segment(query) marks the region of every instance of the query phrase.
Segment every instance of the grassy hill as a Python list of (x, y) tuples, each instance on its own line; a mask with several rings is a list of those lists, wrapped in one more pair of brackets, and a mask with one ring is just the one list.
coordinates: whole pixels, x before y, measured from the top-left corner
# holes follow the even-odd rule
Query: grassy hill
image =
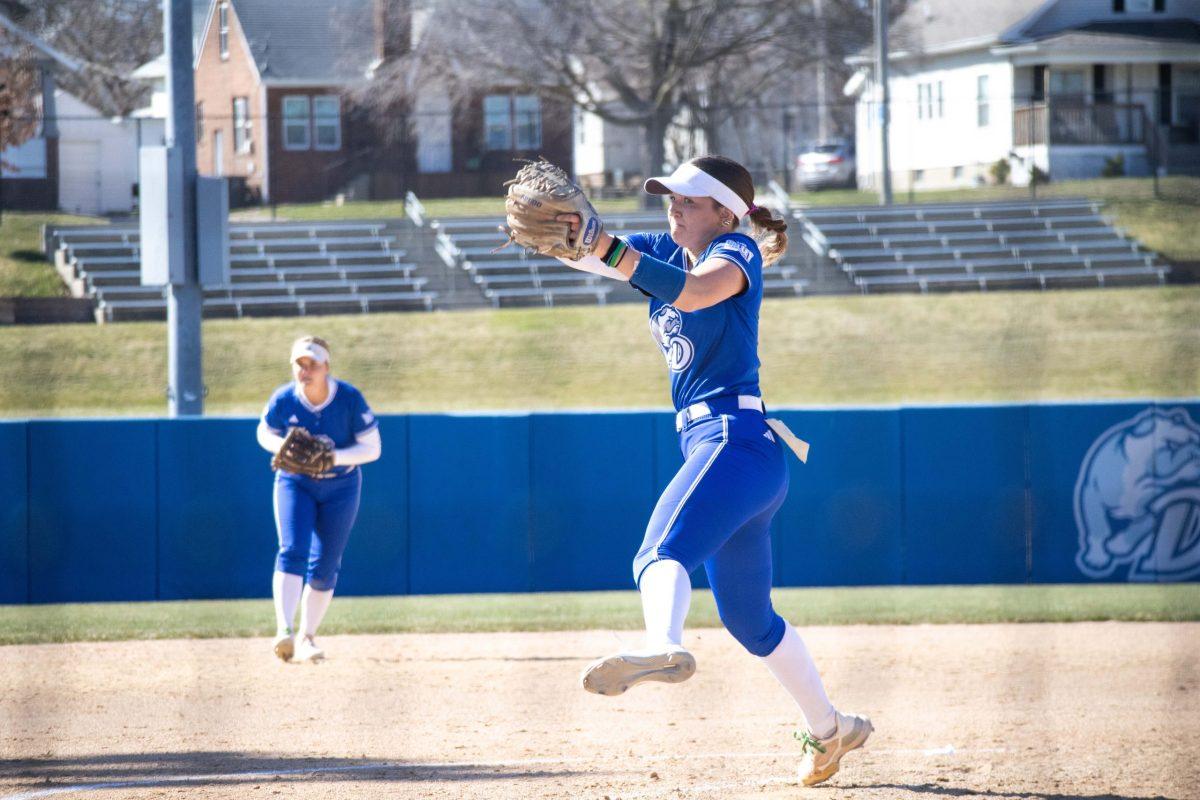
[(42, 212), (16, 212), (5, 210), (0, 218), (0, 297), (29, 296), (50, 297), (67, 296), (67, 289), (42, 251), (42, 225), (61, 225), (100, 224), (105, 220), (66, 214), (49, 214)]
[[(773, 405), (959, 402), (1200, 395), (1200, 286), (1035, 293), (863, 296), (770, 300), (764, 304), (761, 337), (763, 395)], [(309, 331), (331, 339), (335, 373), (359, 385), (378, 411), (663, 407), (670, 404), (665, 365), (648, 332), (643, 305), (209, 321), (203, 327), (209, 414), (257, 414), (272, 388), (288, 379), (287, 347), (293, 337)], [(165, 411), (166, 331), (164, 323), (125, 323), (105, 326), (74, 325), (0, 328), (0, 352), (7, 371), (0, 383), (0, 417), (161, 414)]]

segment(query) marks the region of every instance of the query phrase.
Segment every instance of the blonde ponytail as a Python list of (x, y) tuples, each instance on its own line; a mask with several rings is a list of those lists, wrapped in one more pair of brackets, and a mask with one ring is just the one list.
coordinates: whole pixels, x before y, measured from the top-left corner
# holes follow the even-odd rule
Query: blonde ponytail
[(788, 238), (786, 232), (788, 225), (783, 218), (775, 216), (771, 209), (759, 206), (755, 208), (745, 219), (750, 222), (751, 237), (758, 243), (763, 260), (764, 268), (778, 262), (786, 252), (788, 244)]

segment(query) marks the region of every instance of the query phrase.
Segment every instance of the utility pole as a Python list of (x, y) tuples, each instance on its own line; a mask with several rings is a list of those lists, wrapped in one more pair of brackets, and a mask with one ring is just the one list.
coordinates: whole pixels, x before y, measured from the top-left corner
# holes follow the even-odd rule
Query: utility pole
[(890, 96), (888, 70), (888, 0), (875, 0), (876, 77), (879, 87), (879, 117), (881, 137), (880, 164), (881, 168), (880, 205), (891, 205), (893, 201), (890, 164), (889, 139), (890, 109)]
[(181, 192), (181, 247), (172, 252), (182, 256), (182, 265), (169, 264), (167, 272), (172, 278), (167, 285), (168, 356), (168, 410), (171, 417), (203, 414), (203, 384), (201, 334), (202, 290), (199, 280), (197, 231), (195, 114), (191, 0), (165, 0), (164, 41), (168, 63), (167, 88), (170, 104), (165, 130), (167, 147), (179, 161), (180, 170), (166, 170), (167, 182), (181, 180), (182, 186), (168, 188), (168, 192)]
[(817, 134), (818, 140), (823, 142), (829, 139), (831, 132), (829, 117), (827, 86), (828, 81), (827, 70), (827, 64), (829, 56), (827, 41), (827, 30), (823, 4), (824, 0), (814, 0), (813, 6), (818, 28), (817, 49), (817, 101), (818, 107)]

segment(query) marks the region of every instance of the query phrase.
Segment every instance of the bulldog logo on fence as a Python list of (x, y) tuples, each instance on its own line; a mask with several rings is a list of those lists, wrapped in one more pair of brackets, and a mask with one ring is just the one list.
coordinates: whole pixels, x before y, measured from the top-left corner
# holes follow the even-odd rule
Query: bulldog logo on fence
[(1091, 445), (1083, 461), (1074, 492), (1074, 509), (1079, 535), (1078, 568), (1091, 578), (1105, 578), (1122, 566), (1128, 566), (1128, 580), (1149, 581), (1185, 580), (1200, 574), (1200, 429), (1183, 408), (1167, 410), (1151, 407), (1131, 419), (1110, 427)]

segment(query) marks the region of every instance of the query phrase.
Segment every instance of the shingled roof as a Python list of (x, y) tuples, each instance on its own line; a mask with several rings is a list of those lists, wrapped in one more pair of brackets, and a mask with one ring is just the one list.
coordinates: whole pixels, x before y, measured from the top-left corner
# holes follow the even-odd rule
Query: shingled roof
[(1004, 33), (1046, 5), (1049, 0), (916, 0), (894, 20), (890, 29), (891, 47), (892, 51), (923, 52), (935, 51), (961, 44), (984, 46), (1001, 42)]
[[(1052, 39), (1058, 40), (1071, 32), (1119, 38), (1187, 42), (1196, 41), (1196, 20), (1167, 18), (1100, 21), (1082, 24), (1064, 24), (1062, 17), (1040, 13), (1053, 7), (1053, 0), (913, 0), (904, 11), (892, 21), (889, 30), (889, 47), (893, 58), (980, 49)], [(872, 49), (865, 48), (848, 59), (849, 63), (865, 64), (873, 59)]]
[[(375, 57), (372, 9), (372, 0), (289, 0), (285, 3), (277, 0), (230, 0), (240, 23), (259, 73), (266, 81), (311, 82), (319, 84), (344, 83), (363, 78)], [(213, 0), (197, 0), (208, 6)]]

